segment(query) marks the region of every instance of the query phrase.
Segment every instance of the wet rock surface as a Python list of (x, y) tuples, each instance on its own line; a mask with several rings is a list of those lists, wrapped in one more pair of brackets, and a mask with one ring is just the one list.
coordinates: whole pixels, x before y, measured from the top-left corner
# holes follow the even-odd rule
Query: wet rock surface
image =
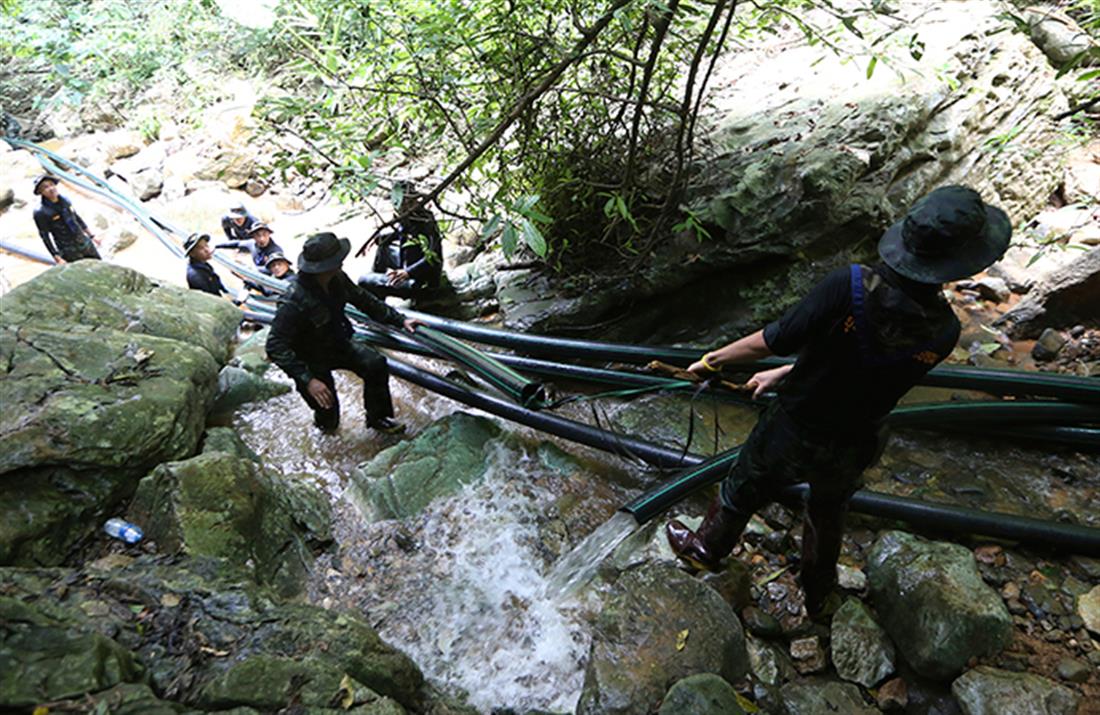
[(831, 653), (833, 663), (840, 678), (871, 688), (893, 673), (895, 668), (895, 653), (893, 644), (885, 632), (875, 621), (868, 609), (858, 600), (848, 599), (834, 615), (831, 626)]
[(946, 678), (960, 673), (972, 657), (994, 655), (1007, 646), (1011, 638), (1012, 621), (999, 596), (982, 581), (971, 553), (960, 545), (928, 541), (903, 532), (886, 532), (878, 538), (868, 560), (868, 573), (871, 597), (885, 629), (905, 659), (918, 672), (932, 678)]
[[(37, 570), (0, 569), (0, 604), (7, 627), (0, 637), (0, 651), (14, 667), (0, 676), (0, 702), (17, 707), (108, 690), (122, 683), (146, 683), (160, 696), (199, 710), (220, 710), (242, 706), (271, 711), (293, 704), (323, 708), (342, 702), (346, 708), (390, 701), (409, 709), (423, 706), (422, 675), (409, 659), (383, 642), (364, 619), (304, 605), (278, 605), (259, 588), (223, 579), (219, 562), (170, 562), (146, 558), (105, 568)], [(143, 691), (126, 697), (149, 698)]]
[(707, 674), (700, 674), (687, 677), (679, 681), (670, 688), (658, 710), (658, 715), (682, 715), (686, 713), (697, 715), (745, 715), (737, 699), (737, 692), (729, 683), (717, 675)]
[(819, 678), (791, 684), (784, 686), (781, 691), (782, 706), (789, 715), (826, 715), (834, 713), (849, 713), (853, 715), (874, 715), (880, 712), (877, 708), (866, 703), (857, 687), (853, 684)]
[(983, 666), (968, 671), (953, 682), (952, 691), (965, 715), (1075, 715), (1080, 697), (1072, 691), (1042, 677), (1027, 673), (1016, 673)]
[(671, 566), (654, 564), (628, 571), (614, 583), (612, 599), (607, 601), (596, 622), (584, 687), (577, 708), (578, 714), (639, 712), (659, 701), (669, 686), (685, 676), (701, 673), (713, 673), (732, 683), (745, 676), (749, 669), (748, 656), (740, 623), (730, 607), (712, 590)]

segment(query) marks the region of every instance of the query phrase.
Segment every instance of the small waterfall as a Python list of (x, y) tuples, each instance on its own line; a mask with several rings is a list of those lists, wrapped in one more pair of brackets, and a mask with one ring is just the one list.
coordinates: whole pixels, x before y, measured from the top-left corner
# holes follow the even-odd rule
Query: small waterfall
[(575, 594), (592, 579), (602, 561), (621, 543), (639, 528), (633, 516), (620, 510), (583, 540), (569, 553), (558, 560), (547, 577), (545, 595), (550, 601), (559, 601)]

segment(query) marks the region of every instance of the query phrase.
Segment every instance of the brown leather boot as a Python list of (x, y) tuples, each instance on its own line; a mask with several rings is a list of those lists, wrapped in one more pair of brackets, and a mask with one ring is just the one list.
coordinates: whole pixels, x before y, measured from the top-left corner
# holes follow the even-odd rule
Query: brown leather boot
[(730, 553), (739, 539), (748, 519), (737, 513), (722, 506), (720, 499), (716, 498), (712, 503), (700, 527), (694, 532), (678, 520), (672, 520), (666, 526), (666, 534), (671, 548), (676, 555), (699, 570), (718, 570), (722, 559)]

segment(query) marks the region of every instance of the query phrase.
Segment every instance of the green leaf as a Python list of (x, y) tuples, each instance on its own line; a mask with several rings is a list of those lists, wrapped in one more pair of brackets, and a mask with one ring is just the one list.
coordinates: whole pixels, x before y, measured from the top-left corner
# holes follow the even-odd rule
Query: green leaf
[(510, 259), (516, 250), (517, 239), (515, 227), (510, 221), (505, 226), (501, 238), (501, 248), (506, 258)]
[(524, 241), (541, 259), (546, 256), (548, 247), (545, 239), (535, 224), (528, 219), (524, 219), (522, 223), (522, 230)]
[(866, 74), (867, 79), (871, 78), (873, 74), (878, 61), (878, 57), (873, 55), (867, 67)]
[(490, 218), (484, 225), (480, 233), (480, 240), (484, 241), (492, 236), (499, 230), (502, 220), (501, 214), (493, 214)]

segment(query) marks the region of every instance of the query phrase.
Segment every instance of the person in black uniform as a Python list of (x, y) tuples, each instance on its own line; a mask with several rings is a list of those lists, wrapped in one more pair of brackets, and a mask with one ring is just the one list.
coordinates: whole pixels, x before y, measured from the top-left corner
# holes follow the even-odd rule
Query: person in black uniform
[(247, 241), (251, 230), (256, 224), (260, 223), (258, 219), (250, 214), (243, 204), (237, 204), (230, 209), (228, 214), (222, 217), (221, 225), (227, 240), (232, 241)]
[(281, 247), (272, 239), (273, 232), (266, 224), (257, 222), (249, 230), (247, 239), (223, 242), (216, 245), (215, 249), (231, 248), (249, 251), (253, 262), (262, 272), (267, 273), (266, 260), (271, 254), (282, 251)]
[(368, 427), (389, 434), (403, 432), (404, 426), (393, 419), (394, 413), (389, 388), (387, 363), (379, 353), (362, 343), (352, 341), (352, 327), (344, 312), (346, 303), (350, 303), (364, 312), (373, 320), (413, 331), (419, 322), (409, 319), (351, 281), (340, 267), (350, 250), (350, 242), (329, 232), (312, 235), (305, 243), (299, 259), (299, 277), (281, 299), (266, 345), (267, 354), (294, 382), (299, 393), (314, 412), (314, 424), (324, 432), (334, 432), (339, 425), (340, 409), (332, 372), (335, 368), (350, 370), (363, 379), (363, 399)]
[(58, 265), (87, 258), (99, 260), (101, 258), (96, 247), (98, 241), (89, 231), (86, 223), (73, 209), (70, 201), (59, 193), (58, 186), (59, 180), (54, 176), (46, 174), (35, 178), (33, 192), (41, 197), (41, 204), (34, 212), (33, 216), (40, 236), (48, 251)]
[(186, 240), (183, 247), (184, 255), (188, 258), (187, 273), (187, 281), (189, 288), (202, 291), (217, 296), (232, 294), (225, 287), (209, 262), (213, 255), (213, 251), (210, 245), (210, 236), (206, 234), (193, 233)]
[(297, 281), (297, 276), (291, 266), (289, 261), (282, 252), (277, 251), (267, 256), (265, 263), (265, 267), (267, 271), (272, 277), (292, 282)]
[[(392, 296), (412, 299), (427, 289), (439, 287), (441, 281), (443, 260), (442, 249), (442, 238), (434, 215), (424, 206), (399, 221), (396, 230), (379, 236), (372, 272), (359, 277), (359, 285), (380, 298)], [(424, 196), (409, 185), (398, 207), (420, 199)]]
[(756, 360), (767, 356), (797, 354), (797, 362), (753, 375), (754, 397), (774, 388), (779, 393), (753, 430), (700, 527), (693, 531), (677, 520), (667, 523), (666, 534), (675, 553), (696, 567), (712, 569), (733, 550), (753, 513), (775, 499), (783, 488), (802, 481), (809, 483), (803, 534), (800, 574), (808, 616), (816, 620), (829, 617), (837, 601), (833, 593), (847, 501), (860, 485), (862, 473), (878, 459), (884, 444), (883, 422), (902, 395), (953, 350), (960, 333), (960, 323), (942, 295), (942, 283), (967, 277), (996, 261), (1007, 248), (1012, 233), (1009, 217), (1000, 209), (984, 204), (976, 191), (961, 186), (947, 186), (932, 191), (884, 234), (878, 246), (882, 263), (872, 267), (854, 265), (834, 270), (781, 318), (754, 333), (707, 354), (687, 368), (698, 377), (711, 377), (725, 365)]

